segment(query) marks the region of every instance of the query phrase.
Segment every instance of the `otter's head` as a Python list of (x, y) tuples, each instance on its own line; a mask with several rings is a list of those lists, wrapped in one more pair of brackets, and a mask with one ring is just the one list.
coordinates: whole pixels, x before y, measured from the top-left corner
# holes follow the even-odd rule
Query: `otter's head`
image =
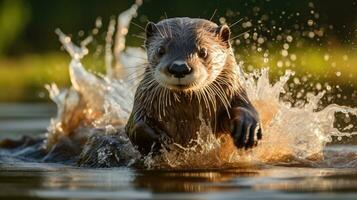
[(149, 70), (156, 81), (162, 86), (174, 90), (184, 91), (202, 88), (211, 83), (217, 78), (224, 68), (228, 55), (231, 55), (231, 49), (229, 41), (230, 35), (230, 30), (228, 26), (224, 25), (220, 26), (210, 21), (202, 19), (182, 18), (172, 18), (161, 21), (157, 24), (149, 22), (146, 27), (146, 38), (145, 45), (147, 50), (149, 65)]

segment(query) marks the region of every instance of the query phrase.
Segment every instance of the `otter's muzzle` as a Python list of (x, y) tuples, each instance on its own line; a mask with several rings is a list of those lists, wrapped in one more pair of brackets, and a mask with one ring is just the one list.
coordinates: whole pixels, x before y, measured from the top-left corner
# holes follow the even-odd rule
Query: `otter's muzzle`
[(185, 62), (181, 61), (174, 61), (168, 68), (168, 72), (174, 76), (174, 77), (179, 78), (184, 78), (184, 77), (192, 72), (192, 68)]

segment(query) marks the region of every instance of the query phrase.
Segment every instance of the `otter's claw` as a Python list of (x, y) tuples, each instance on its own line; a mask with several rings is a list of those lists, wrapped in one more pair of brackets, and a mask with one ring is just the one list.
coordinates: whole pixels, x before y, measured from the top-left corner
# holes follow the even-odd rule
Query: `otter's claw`
[(241, 148), (245, 147), (245, 149), (252, 148), (256, 146), (258, 142), (258, 140), (262, 139), (262, 132), (257, 114), (245, 108), (241, 107), (235, 107), (237, 108), (232, 108), (230, 112), (231, 118), (231, 130), (232, 130), (231, 134), (233, 138), (235, 144), (237, 148)]

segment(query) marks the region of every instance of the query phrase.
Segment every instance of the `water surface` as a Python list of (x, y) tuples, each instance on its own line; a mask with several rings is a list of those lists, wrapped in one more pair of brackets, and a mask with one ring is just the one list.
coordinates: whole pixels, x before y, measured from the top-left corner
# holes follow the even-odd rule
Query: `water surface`
[[(291, 163), (282, 165), (276, 164), (272, 165), (244, 166), (232, 169), (190, 170), (139, 170), (131, 168), (90, 169), (47, 163), (35, 163), (23, 162), (11, 159), (1, 159), (0, 164), (0, 199), (263, 199), (357, 199), (357, 145), (335, 145), (326, 147), (325, 154), (329, 156), (329, 162), (311, 167)], [(49, 120), (49, 116), (54, 114), (53, 108), (48, 105), (26, 105), (14, 106), (1, 105), (2, 108), (6, 107), (6, 113), (2, 109), (0, 121), (1, 137), (13, 137), (16, 132), (16, 137), (25, 133), (36, 133), (44, 132)], [(5, 126), (10, 119), (12, 124), (17, 123), (17, 126)], [(37, 120), (44, 123), (36, 123)]]
[(348, 168), (343, 169), (329, 168), (314, 168), (287, 166), (263, 166), (252, 168), (194, 171), (161, 171), (139, 170), (124, 168), (102, 169), (86, 169), (49, 164), (27, 163), (0, 164), (0, 197), (6, 199), (12, 198), (25, 199), (38, 197), (45, 199), (260, 199), (264, 198), (269, 199), (357, 199), (357, 170)]

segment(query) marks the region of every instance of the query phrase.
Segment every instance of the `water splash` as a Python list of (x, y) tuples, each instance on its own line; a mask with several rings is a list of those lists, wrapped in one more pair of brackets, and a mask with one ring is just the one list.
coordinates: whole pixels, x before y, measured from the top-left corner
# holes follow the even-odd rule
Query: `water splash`
[[(247, 151), (236, 149), (227, 135), (216, 139), (211, 132), (210, 127), (203, 125), (198, 133), (198, 138), (192, 142), (190, 147), (185, 147), (175, 144), (163, 147), (161, 156), (148, 155), (144, 160), (145, 165), (150, 168), (211, 168), (239, 166), (243, 164), (262, 163), (286, 163), (298, 161), (305, 163), (323, 163), (323, 159), (328, 159), (324, 152), (327, 143), (331, 142), (333, 136), (340, 137), (355, 135), (356, 132), (342, 132), (334, 126), (336, 112), (357, 115), (357, 109), (333, 104), (326, 106), (323, 110), (318, 110), (318, 105), (325, 92), (309, 96), (307, 102), (296, 107), (290, 102), (281, 98), (286, 92), (287, 82), (294, 73), (288, 70), (276, 83), (272, 84), (269, 79), (269, 70), (265, 69), (251, 73), (242, 73), (240, 77), (250, 98), (260, 114), (264, 133), (264, 138), (257, 148)], [(115, 21), (111, 21), (108, 30), (106, 41), (106, 64), (107, 74), (100, 77), (86, 71), (80, 60), (89, 53), (86, 46), (91, 39), (90, 35), (79, 47), (73, 43), (70, 38), (58, 30), (56, 31), (63, 46), (73, 59), (69, 65), (72, 88), (61, 91), (54, 85), (47, 86), (52, 100), (58, 105), (58, 114), (49, 127), (48, 141), (47, 146), (51, 147), (59, 137), (67, 136), (71, 137), (81, 134), (81, 128), (103, 128), (111, 133), (115, 127), (124, 126), (129, 116), (133, 104), (135, 83), (139, 80), (129, 81), (127, 77), (119, 80), (120, 75), (128, 72), (137, 73), (133, 67), (147, 62), (140, 57), (144, 57), (145, 53), (142, 49), (128, 47), (125, 51), (125, 36), (128, 31), (130, 21), (136, 14), (137, 9), (141, 4), (139, 0), (134, 6), (120, 15), (117, 21), (117, 27), (115, 40), (114, 53), (111, 52), (115, 26)], [(116, 62), (114, 71), (112, 67), (113, 57)], [(346, 131), (350, 124), (345, 127)]]
[[(92, 35), (82, 41), (80, 46), (75, 45), (68, 36), (64, 34), (61, 30), (57, 29), (56, 33), (65, 50), (69, 53), (72, 58), (69, 67), (70, 79), (73, 86), (60, 92), (55, 84), (45, 86), (50, 92), (51, 99), (57, 104), (58, 112), (57, 117), (51, 120), (51, 124), (48, 129), (46, 148), (51, 148), (60, 137), (80, 134), (78, 130), (82, 127), (108, 127), (124, 125), (130, 114), (134, 96), (133, 85), (118, 79), (113, 79), (113, 73), (111, 64), (113, 56), (111, 50), (111, 37), (113, 36), (115, 23), (112, 20), (109, 25), (106, 41), (106, 54), (105, 59), (106, 61), (107, 75), (100, 77), (86, 71), (81, 63), (81, 59), (90, 52), (86, 46), (92, 41)], [(115, 53), (117, 68), (121, 68), (120, 59), (123, 55), (131, 55), (136, 48), (129, 49), (125, 52), (122, 52), (124, 48), (117, 47), (125, 45), (125, 36), (127, 32), (130, 20), (135, 16), (137, 8), (143, 3), (139, 0), (130, 9), (124, 12), (119, 16), (117, 28)], [(129, 59), (126, 66), (136, 66), (143, 61), (138, 58)]]
[(270, 84), (267, 68), (251, 74), (246, 74), (245, 84), (249, 98), (253, 101), (261, 117), (264, 134), (264, 138), (260, 144), (255, 148), (248, 151), (240, 150), (236, 150), (230, 139), (226, 137), (216, 138), (211, 134), (206, 133), (211, 131), (208, 126), (203, 126), (198, 134), (198, 139), (193, 141), (194, 145), (188, 148), (175, 145), (170, 146), (163, 149), (163, 155), (155, 158), (149, 157), (147, 162), (150, 167), (190, 168), (194, 167), (199, 168), (206, 167), (210, 168), (227, 167), (235, 167), (247, 164), (266, 163), (276, 164), (297, 162), (301, 164), (317, 165), (322, 166), (331, 162), (323, 162), (324, 159), (331, 158), (331, 154), (324, 154), (326, 144), (332, 141), (332, 136), (339, 137), (356, 135), (357, 132), (342, 132), (333, 126), (336, 113), (341, 113), (357, 115), (357, 109), (333, 104), (329, 105), (320, 111), (316, 111), (318, 104), (325, 93), (322, 92), (315, 96), (311, 96), (303, 107), (292, 107), (291, 103), (282, 101), (280, 96), (285, 93), (284, 87), (286, 83), (293, 74), (290, 70), (274, 84)]

